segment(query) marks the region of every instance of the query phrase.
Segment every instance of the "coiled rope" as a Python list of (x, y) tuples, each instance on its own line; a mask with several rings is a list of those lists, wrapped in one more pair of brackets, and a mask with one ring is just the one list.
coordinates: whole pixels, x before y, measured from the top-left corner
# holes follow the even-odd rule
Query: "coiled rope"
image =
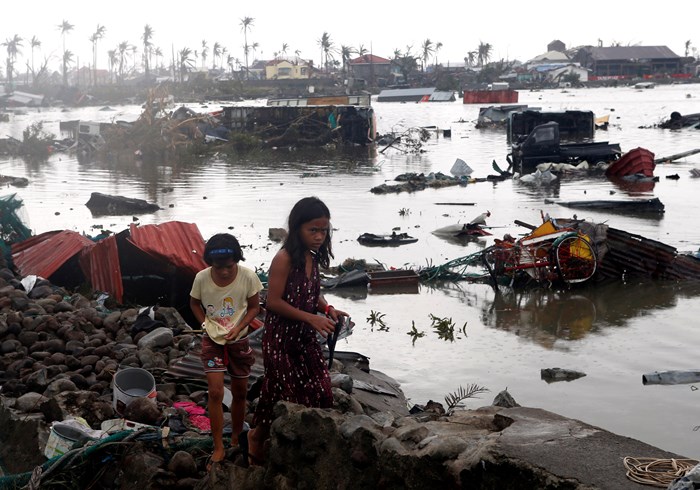
[(627, 471), (626, 475), (631, 480), (638, 483), (663, 488), (667, 488), (675, 479), (683, 476), (695, 466), (698, 464), (698, 461), (690, 459), (666, 459), (625, 457), (623, 463)]

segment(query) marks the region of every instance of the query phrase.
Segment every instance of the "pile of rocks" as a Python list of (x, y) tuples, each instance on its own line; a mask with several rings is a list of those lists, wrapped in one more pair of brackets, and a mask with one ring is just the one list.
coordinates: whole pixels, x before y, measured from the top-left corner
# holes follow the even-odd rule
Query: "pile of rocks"
[[(0, 435), (0, 457), (7, 471), (14, 473), (26, 471), (46, 461), (42, 453), (48, 437), (48, 426), (51, 422), (72, 417), (81, 417), (94, 429), (99, 429), (102, 422), (119, 416), (113, 409), (112, 379), (117, 370), (128, 367), (138, 367), (151, 371), (158, 380), (172, 361), (183, 357), (195, 339), (194, 334), (175, 308), (158, 308), (155, 314), (156, 329), (136, 331), (133, 327), (139, 315), (137, 308), (111, 310), (96, 301), (77, 293), (73, 293), (40, 279), (28, 293), (9, 268), (0, 269)], [(204, 403), (202, 393), (180, 394), (176, 383), (160, 383), (158, 387), (158, 408), (150, 411), (154, 404), (144, 404), (142, 409), (128, 415), (140, 423), (153, 424), (163, 417), (162, 407), (172, 406), (174, 401), (197, 398), (197, 402)]]

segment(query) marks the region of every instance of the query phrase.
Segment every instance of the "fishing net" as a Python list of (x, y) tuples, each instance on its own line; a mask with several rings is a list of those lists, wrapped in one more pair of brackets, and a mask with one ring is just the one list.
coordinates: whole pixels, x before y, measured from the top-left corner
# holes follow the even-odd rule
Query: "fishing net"
[(23, 201), (14, 193), (6, 196), (0, 196), (0, 251), (4, 259), (9, 263), (11, 254), (11, 244), (23, 241), (31, 236), (31, 230), (24, 224), (26, 218), (23, 206)]

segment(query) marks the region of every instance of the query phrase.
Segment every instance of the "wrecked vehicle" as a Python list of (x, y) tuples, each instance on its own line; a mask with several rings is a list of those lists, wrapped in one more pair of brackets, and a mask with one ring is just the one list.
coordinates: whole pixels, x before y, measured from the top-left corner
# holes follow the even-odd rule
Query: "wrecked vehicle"
[(658, 127), (665, 129), (678, 129), (687, 128), (700, 129), (700, 113), (698, 113), (683, 115), (675, 110), (671, 114), (669, 119), (662, 122)]
[(576, 164), (583, 161), (587, 161), (592, 164), (607, 163), (616, 160), (622, 154), (620, 144), (604, 142), (576, 143), (562, 144), (560, 141), (559, 124), (555, 122), (551, 122), (536, 126), (527, 137), (512, 144), (512, 149), (506, 158), (515, 170), (521, 173), (533, 172), (538, 164), (547, 162)]
[(569, 110), (563, 111), (541, 111), (534, 109), (510, 111), (507, 115), (506, 124), (508, 141), (514, 142), (520, 138), (528, 136), (537, 126), (550, 122), (554, 122), (558, 123), (560, 136), (564, 139), (580, 139), (593, 138), (595, 129), (595, 117), (592, 111)]
[(304, 106), (224, 107), (221, 119), (223, 125), (232, 132), (239, 132), (253, 135), (261, 140), (265, 147), (272, 147), (284, 145), (305, 146), (320, 146), (333, 142), (366, 146), (375, 142), (376, 134), (376, 123), (373, 108), (368, 106), (340, 105), (327, 105), (323, 106)]

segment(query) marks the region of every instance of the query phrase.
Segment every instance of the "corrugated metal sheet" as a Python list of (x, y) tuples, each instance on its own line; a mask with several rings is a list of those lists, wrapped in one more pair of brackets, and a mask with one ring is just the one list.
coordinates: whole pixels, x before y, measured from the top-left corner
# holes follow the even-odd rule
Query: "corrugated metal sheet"
[(113, 296), (117, 301), (121, 303), (124, 291), (116, 235), (113, 235), (99, 241), (94, 247), (84, 250), (80, 258), (80, 263), (83, 270), (86, 271), (93, 289), (106, 292)]
[(648, 59), (652, 60), (665, 59), (678, 59), (679, 57), (666, 46), (615, 46), (611, 47), (595, 47), (591, 49), (592, 58), (599, 61), (622, 60), (627, 61), (631, 59)]
[(418, 88), (396, 89), (385, 89), (380, 92), (377, 99), (379, 102), (388, 101), (398, 101), (419, 100), (424, 96), (431, 96), (435, 90), (434, 86), (428, 88)]
[(149, 255), (165, 259), (176, 267), (194, 276), (198, 272), (207, 266), (203, 259), (205, 242), (196, 224), (173, 221), (155, 225), (144, 225), (138, 226), (132, 223), (130, 227), (130, 235), (128, 241)]
[(654, 240), (613, 228), (608, 228), (605, 240), (608, 249), (602, 259), (598, 273), (604, 278), (636, 277), (649, 279), (674, 280), (700, 280), (700, 259), (687, 255), (679, 255), (676, 248)]
[(12, 260), (17, 270), (21, 276), (32, 275), (32, 274), (47, 278), (53, 274), (67, 261), (77, 254), (88, 248), (94, 247), (95, 243), (77, 232), (67, 230), (46, 232), (30, 238), (20, 243), (12, 245)]
[(450, 91), (439, 91), (435, 90), (431, 95), (429, 100), (436, 102), (448, 102), (456, 100), (454, 92)]

